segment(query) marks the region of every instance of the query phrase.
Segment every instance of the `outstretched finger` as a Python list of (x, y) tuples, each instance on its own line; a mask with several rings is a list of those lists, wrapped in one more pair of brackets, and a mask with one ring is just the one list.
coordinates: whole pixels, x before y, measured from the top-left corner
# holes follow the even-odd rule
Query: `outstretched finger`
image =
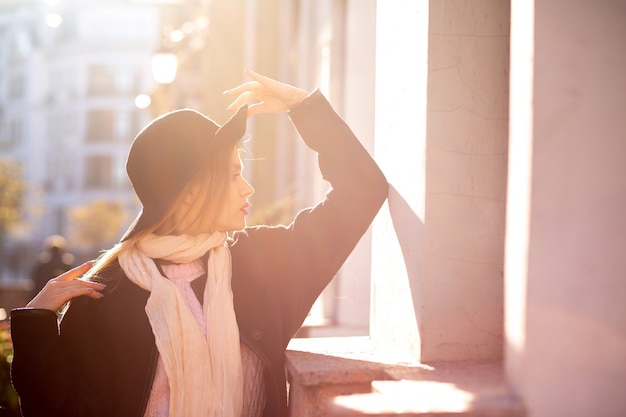
[(103, 297), (101, 292), (106, 286), (103, 284), (80, 282), (82, 281), (76, 281), (82, 284), (95, 284), (93, 285), (76, 285), (62, 289), (57, 296), (64, 299), (65, 302), (82, 295), (86, 295), (92, 297), (96, 296), (99, 298)]
[(261, 88), (261, 84), (256, 81), (249, 81), (227, 90), (223, 94), (227, 96), (232, 96), (244, 93), (245, 92), (257, 90)]
[(227, 107), (227, 111), (232, 112), (236, 110), (245, 105), (249, 105), (257, 100), (255, 92), (250, 91), (246, 91), (241, 94)]
[(248, 69), (244, 70), (245, 75), (254, 80), (262, 85), (273, 85), (271, 84), (277, 85), (282, 84), (282, 83), (271, 78), (262, 75), (258, 73)]
[(78, 277), (86, 272), (94, 265), (94, 261), (88, 261), (79, 266), (68, 271), (58, 276), (57, 279), (61, 281), (69, 281), (74, 279)]

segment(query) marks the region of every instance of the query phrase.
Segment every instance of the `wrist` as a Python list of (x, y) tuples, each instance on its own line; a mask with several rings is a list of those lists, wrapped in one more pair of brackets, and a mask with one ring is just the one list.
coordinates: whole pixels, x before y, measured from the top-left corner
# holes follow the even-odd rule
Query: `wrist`
[(309, 94), (310, 93), (306, 91), (298, 88), (291, 97), (287, 100), (286, 99), (285, 103), (290, 111), (292, 109), (299, 106), (308, 96)]

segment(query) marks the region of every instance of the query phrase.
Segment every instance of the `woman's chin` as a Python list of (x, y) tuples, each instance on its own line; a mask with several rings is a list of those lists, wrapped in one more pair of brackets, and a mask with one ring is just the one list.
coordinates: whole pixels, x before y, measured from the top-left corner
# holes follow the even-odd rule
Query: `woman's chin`
[(235, 224), (231, 224), (227, 226), (218, 229), (218, 230), (223, 231), (227, 233), (232, 233), (240, 231), (246, 228), (247, 226), (246, 222), (244, 220), (243, 222)]

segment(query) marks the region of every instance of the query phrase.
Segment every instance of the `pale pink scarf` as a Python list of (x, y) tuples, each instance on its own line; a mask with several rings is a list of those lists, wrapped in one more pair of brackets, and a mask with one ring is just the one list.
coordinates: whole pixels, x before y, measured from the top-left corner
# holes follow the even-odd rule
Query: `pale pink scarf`
[[(231, 261), (230, 252), (225, 243), (226, 234), (220, 232), (193, 236), (166, 236), (148, 235), (139, 242), (136, 247), (120, 254), (119, 261), (122, 268), (131, 281), (150, 292), (145, 309), (154, 333), (157, 347), (168, 377), (170, 392), (170, 417), (240, 417), (242, 408), (243, 394), (242, 370), (239, 333), (233, 306), (231, 284)], [(152, 259), (163, 259), (177, 263), (188, 263), (209, 252), (203, 310), (206, 324), (206, 338), (198, 325), (182, 294), (174, 284), (161, 275)]]

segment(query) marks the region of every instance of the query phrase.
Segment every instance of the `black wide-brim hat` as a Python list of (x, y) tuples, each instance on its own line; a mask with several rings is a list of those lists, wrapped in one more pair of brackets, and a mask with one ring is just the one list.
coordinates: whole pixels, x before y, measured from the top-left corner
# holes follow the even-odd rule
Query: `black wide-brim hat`
[(247, 106), (243, 106), (221, 127), (208, 117), (197, 111), (189, 109), (176, 110), (165, 114), (155, 119), (137, 134), (131, 146), (126, 165), (127, 174), (142, 205), (141, 211), (121, 238), (121, 242), (160, 221), (171, 207), (179, 194), (201, 167), (210, 162), (210, 157), (220, 150), (233, 146), (242, 138), (246, 131)]

